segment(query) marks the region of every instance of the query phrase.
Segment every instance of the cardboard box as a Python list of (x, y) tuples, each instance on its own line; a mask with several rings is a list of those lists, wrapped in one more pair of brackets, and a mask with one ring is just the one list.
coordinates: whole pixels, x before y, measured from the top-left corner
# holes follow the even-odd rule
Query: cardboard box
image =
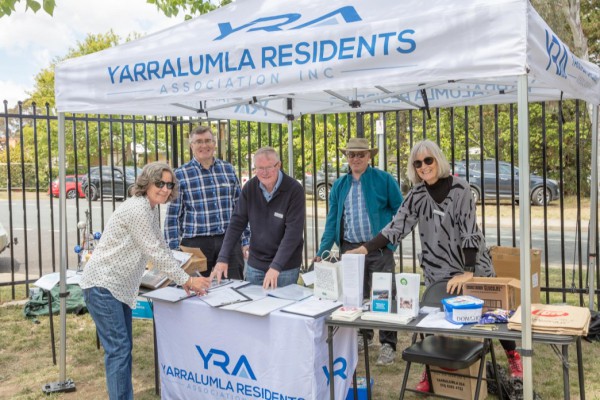
[[(476, 377), (478, 376), (480, 362), (476, 362), (469, 368), (457, 370), (446, 370), (438, 367), (430, 366), (434, 394), (435, 393), (457, 399), (468, 400), (474, 400), (477, 381)], [(481, 383), (481, 387), (479, 396), (479, 400), (487, 398), (487, 383), (484, 379)], [(448, 372), (473, 376), (474, 378), (450, 375)], [(485, 368), (483, 372), (485, 379)]]
[(207, 270), (207, 260), (204, 254), (199, 248), (195, 248), (183, 246), (180, 246), (181, 251), (192, 254), (192, 257), (184, 264), (183, 268), (187, 273), (191, 275), (196, 272), (203, 272)]
[[(357, 384), (358, 400), (366, 400), (368, 399), (367, 395), (366, 378), (364, 377), (357, 377)], [(350, 386), (346, 398), (346, 400), (354, 400), (354, 391), (352, 386)], [(374, 381), (372, 377), (370, 380), (371, 386), (371, 391), (373, 388)]]
[[(513, 247), (494, 246), (490, 248), (490, 254), (492, 259), (492, 263), (497, 277), (515, 278), (521, 280), (520, 271), (520, 249)], [(540, 303), (540, 296), (541, 278), (540, 274), (541, 266), (541, 250), (537, 249), (531, 249), (531, 303)]]
[(483, 312), (490, 310), (494, 310), (498, 308), (509, 310), (515, 310), (520, 304), (520, 281), (512, 278), (498, 278), (474, 277), (463, 283), (463, 295), (468, 295), (479, 298), (484, 301)]

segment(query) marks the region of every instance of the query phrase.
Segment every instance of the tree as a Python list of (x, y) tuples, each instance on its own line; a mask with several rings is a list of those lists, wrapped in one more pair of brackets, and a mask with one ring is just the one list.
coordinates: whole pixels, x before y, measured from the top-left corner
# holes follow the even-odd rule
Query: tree
[[(156, 7), (168, 17), (178, 16), (179, 12), (184, 12), (186, 20), (198, 15), (206, 13), (224, 5), (229, 4), (232, 0), (223, 0), (216, 3), (210, 0), (147, 0), (147, 3), (156, 5)], [(48, 14), (52, 16), (56, 5), (55, 0), (44, 0), (40, 1), (34, 0), (24, 0), (26, 7), (25, 12), (30, 10), (36, 13), (42, 8)], [(0, 18), (4, 16), (10, 16), (15, 10), (15, 5), (23, 0), (0, 0)]]

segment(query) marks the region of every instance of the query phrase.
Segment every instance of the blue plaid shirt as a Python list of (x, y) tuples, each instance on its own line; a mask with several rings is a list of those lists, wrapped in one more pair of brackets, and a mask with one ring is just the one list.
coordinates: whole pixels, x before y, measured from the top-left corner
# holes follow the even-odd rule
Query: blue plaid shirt
[(353, 243), (360, 243), (369, 241), (372, 237), (370, 223), (364, 197), (362, 193), (361, 182), (352, 178), (351, 188), (344, 202), (344, 240)]
[[(233, 211), (241, 192), (239, 181), (231, 164), (215, 158), (213, 163), (207, 170), (196, 159), (192, 157), (192, 160), (175, 170), (175, 175), (179, 182), (179, 193), (177, 199), (173, 200), (168, 207), (165, 221), (164, 234), (170, 248), (177, 249), (182, 238), (190, 238), (198, 236), (206, 236), (223, 235), (228, 227)], [(245, 246), (249, 244), (250, 231), (247, 227), (242, 236), (242, 245)]]

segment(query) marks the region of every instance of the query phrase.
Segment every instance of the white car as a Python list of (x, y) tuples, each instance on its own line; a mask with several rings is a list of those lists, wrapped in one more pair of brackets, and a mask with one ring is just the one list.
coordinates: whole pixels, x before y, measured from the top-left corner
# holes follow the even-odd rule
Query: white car
[[(9, 247), (10, 243), (8, 239), (8, 234), (0, 222), (0, 253), (1, 253), (6, 249)], [(15, 240), (15, 245), (16, 243), (16, 238)]]

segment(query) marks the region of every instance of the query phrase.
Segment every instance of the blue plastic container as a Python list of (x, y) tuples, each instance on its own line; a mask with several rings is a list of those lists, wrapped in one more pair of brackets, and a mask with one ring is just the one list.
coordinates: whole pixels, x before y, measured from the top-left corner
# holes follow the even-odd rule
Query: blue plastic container
[(445, 313), (445, 318), (450, 322), (456, 324), (467, 324), (478, 323), (481, 317), (484, 301), (478, 298), (472, 296), (468, 296), (459, 296), (443, 299), (442, 301)]

